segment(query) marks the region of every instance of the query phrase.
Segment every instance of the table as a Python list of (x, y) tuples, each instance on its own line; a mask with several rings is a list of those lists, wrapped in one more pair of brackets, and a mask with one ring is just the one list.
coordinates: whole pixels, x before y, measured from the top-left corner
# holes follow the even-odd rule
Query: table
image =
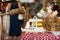
[(29, 22), (27, 22), (25, 29), (22, 29), (22, 31), (21, 40), (60, 40), (60, 31), (51, 31), (47, 32), (47, 30), (42, 27), (38, 28), (40, 27), (36, 27), (34, 28), (29, 26)]
[[(45, 28), (40, 27), (39, 29), (37, 28), (32, 29), (34, 28), (29, 28), (25, 29), (27, 28), (23, 29), (22, 30), (21, 40), (60, 40), (60, 31), (49, 31), (49, 32), (44, 29)], [(45, 31), (44, 32), (44, 30), (45, 30)]]
[(52, 32), (41, 32), (35, 33), (37, 32), (33, 33), (35, 32), (23, 32), (21, 38), (21, 40), (60, 40), (60, 35), (55, 36)]

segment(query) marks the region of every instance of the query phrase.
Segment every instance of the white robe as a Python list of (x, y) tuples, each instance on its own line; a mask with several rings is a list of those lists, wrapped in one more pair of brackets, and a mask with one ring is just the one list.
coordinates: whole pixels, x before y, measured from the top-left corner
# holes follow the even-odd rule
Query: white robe
[[(10, 22), (10, 16), (8, 15), (4, 15), (3, 18), (3, 26), (7, 34), (8, 32), (9, 34), (9, 28), (10, 24), (9, 26)], [(6, 8), (6, 14), (8, 10), (8, 5)]]

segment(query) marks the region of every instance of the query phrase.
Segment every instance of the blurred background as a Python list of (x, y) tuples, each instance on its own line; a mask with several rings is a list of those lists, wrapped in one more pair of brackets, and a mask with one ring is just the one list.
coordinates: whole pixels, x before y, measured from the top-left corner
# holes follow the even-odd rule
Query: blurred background
[[(37, 13), (43, 8), (45, 8), (46, 9), (48, 5), (49, 7), (49, 3), (54, 2), (56, 6), (57, 4), (59, 7), (58, 9), (60, 10), (60, 0), (20, 0), (22, 7), (24, 7), (26, 12), (25, 14), (24, 12), (24, 25), (22, 25), (22, 28), (25, 28), (26, 24), (29, 19), (34, 17), (34, 15), (35, 17)], [(5, 16), (3, 20), (3, 24), (4, 28), (6, 28), (8, 31), (7, 27), (11, 25), (9, 25), (9, 20), (11, 20), (7, 17), (9, 16)], [(2, 25), (1, 21), (2, 21), (0, 16), (0, 32), (2, 29)], [(2, 7), (6, 7), (8, 3), (8, 2), (3, 5), (5, 6), (2, 6)], [(7, 36), (6, 38), (8, 37), (8, 34), (7, 32), (5, 36)], [(0, 9), (1, 9), (1, 4), (1, 0), (0, 1)], [(1, 40), (1, 31), (0, 33), (0, 40)], [(59, 13), (59, 15), (60, 15), (60, 14)], [(8, 18), (8, 19), (7, 20), (7, 18)], [(5, 31), (6, 33), (6, 30)], [(8, 39), (8, 40), (9, 40), (10, 39)], [(0, 10), (0, 11), (1, 11), (1, 10)], [(59, 12), (60, 12), (60, 11), (59, 11)], [(7, 40), (7, 39), (6, 39), (6, 40)]]

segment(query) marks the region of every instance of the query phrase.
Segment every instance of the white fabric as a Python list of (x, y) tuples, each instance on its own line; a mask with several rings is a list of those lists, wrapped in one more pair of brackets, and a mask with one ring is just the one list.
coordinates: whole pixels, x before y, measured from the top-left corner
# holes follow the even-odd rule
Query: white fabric
[(25, 28), (30, 28), (29, 22), (29, 20), (26, 24)]
[(40, 11), (41, 14), (45, 14), (45, 12), (42, 8)]
[(21, 3), (26, 3), (28, 1), (26, 0), (20, 0)]
[(22, 27), (21, 29), (22, 31), (31, 32), (45, 32), (46, 30), (42, 27), (30, 27), (29, 22), (28, 20), (24, 29)]
[(40, 12), (37, 13), (37, 16), (40, 17), (45, 17), (50, 16), (50, 15), (52, 12), (50, 5), (48, 8), (47, 6), (47, 11), (45, 11), (43, 7), (40, 11)]
[(52, 12), (50, 5), (48, 8), (47, 6), (47, 12), (50, 13)]
[[(10, 16), (6, 15), (4, 16), (3, 17), (3, 21), (4, 27), (6, 32), (9, 33), (9, 28), (10, 24), (9, 26), (10, 20)], [(6, 8), (6, 14), (8, 11), (8, 5)]]
[(57, 36), (58, 35), (60, 35), (60, 31), (52, 31), (53, 34)]
[(19, 14), (18, 17), (19, 20), (23, 20), (24, 17), (23, 14)]
[(20, 0), (21, 3), (33, 3), (35, 1), (33, 0)]
[(40, 17), (47, 17), (47, 12), (46, 12), (42, 9), (41, 8), (40, 12), (37, 13), (37, 16)]
[(43, 16), (39, 11), (37, 14), (38, 17), (42, 17)]
[(27, 0), (28, 3), (34, 3), (34, 0)]

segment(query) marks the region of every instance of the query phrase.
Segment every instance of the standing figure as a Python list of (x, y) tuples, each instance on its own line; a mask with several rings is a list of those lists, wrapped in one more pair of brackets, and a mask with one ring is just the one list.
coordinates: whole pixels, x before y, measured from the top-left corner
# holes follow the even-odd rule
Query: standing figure
[[(0, 17), (2, 18), (0, 19), (1, 21), (1, 34), (2, 32), (1, 37), (2, 35), (1, 40), (5, 39), (7, 35), (7, 33), (8, 23), (9, 19), (8, 21), (9, 17), (10, 16), (5, 15)], [(6, 12), (7, 7), (9, 3), (5, 2), (2, 2), (0, 8), (0, 12), (1, 10), (2, 14)], [(4, 38), (3, 37), (4, 35)]]
[[(11, 40), (16, 40), (16, 39), (20, 40), (21, 30), (21, 26), (23, 22), (23, 20), (19, 20), (18, 18), (19, 14), (17, 13), (18, 14), (10, 15), (10, 21), (9, 34), (10, 37), (8, 38)], [(21, 9), (21, 5), (19, 1), (17, 1), (13, 0), (15, 1), (10, 3), (11, 5), (9, 9), (14, 9), (18, 8)], [(21, 18), (21, 17), (20, 16), (20, 18)]]

